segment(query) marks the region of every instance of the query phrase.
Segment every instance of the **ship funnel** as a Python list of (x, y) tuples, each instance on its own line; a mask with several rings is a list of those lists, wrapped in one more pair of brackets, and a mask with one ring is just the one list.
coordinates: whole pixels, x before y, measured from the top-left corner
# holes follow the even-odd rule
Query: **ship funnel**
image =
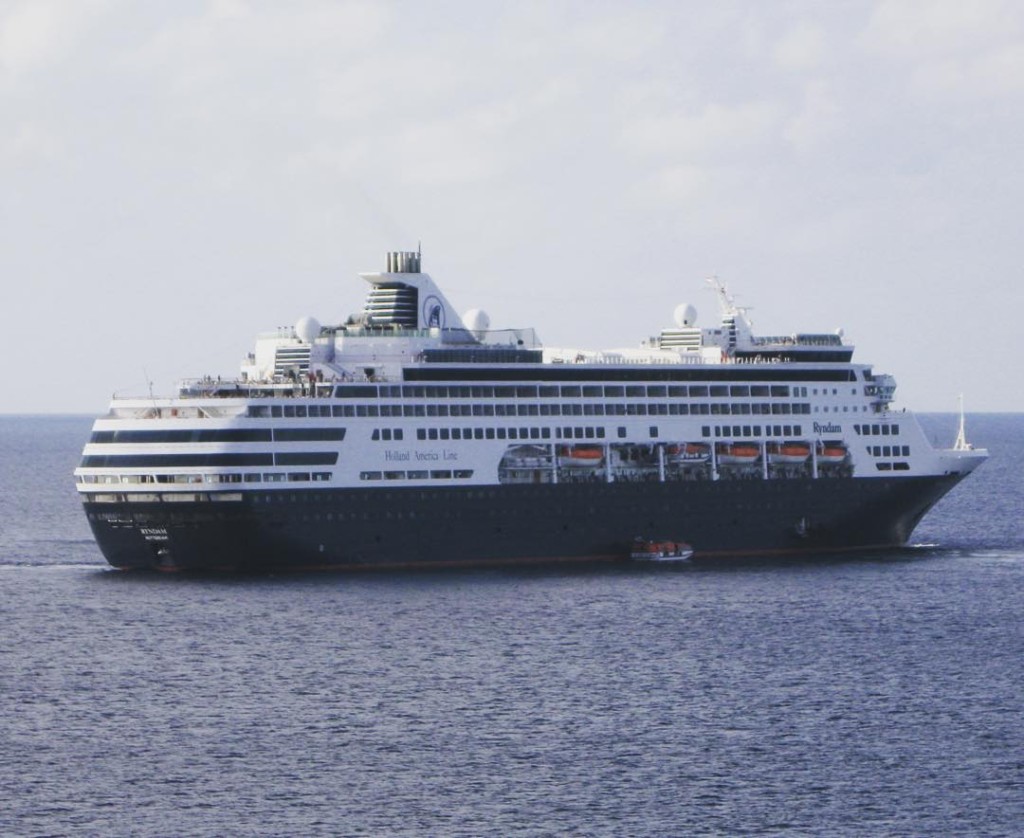
[(386, 269), (387, 273), (421, 273), (421, 258), (419, 252), (405, 251), (395, 251), (386, 253)]

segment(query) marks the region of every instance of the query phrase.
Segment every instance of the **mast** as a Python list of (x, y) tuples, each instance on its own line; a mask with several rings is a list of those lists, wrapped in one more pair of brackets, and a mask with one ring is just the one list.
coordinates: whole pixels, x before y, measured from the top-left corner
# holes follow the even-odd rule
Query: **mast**
[(964, 407), (963, 398), (963, 394), (959, 394), (959, 423), (958, 434), (953, 449), (959, 451), (964, 451), (973, 450), (973, 445), (967, 442), (965, 432)]

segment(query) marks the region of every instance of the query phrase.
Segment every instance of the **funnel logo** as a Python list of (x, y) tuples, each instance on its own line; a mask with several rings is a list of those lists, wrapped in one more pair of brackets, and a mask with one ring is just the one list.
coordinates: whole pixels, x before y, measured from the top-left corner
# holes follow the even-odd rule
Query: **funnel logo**
[(431, 295), (424, 300), (422, 312), (422, 321), (424, 328), (444, 328), (445, 322), (445, 315), (444, 308), (438, 297)]

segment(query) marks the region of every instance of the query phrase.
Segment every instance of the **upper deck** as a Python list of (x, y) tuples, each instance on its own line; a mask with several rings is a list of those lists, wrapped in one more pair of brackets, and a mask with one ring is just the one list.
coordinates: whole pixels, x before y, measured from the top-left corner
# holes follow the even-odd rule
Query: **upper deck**
[(294, 326), (259, 335), (253, 351), (244, 358), (238, 378), (228, 380), (207, 378), (182, 380), (177, 395), (182, 399), (328, 396), (336, 386), (352, 383), (402, 383), (418, 381), (682, 381), (733, 382), (831, 381), (859, 383), (877, 411), (885, 411), (895, 395), (895, 382), (890, 376), (874, 375), (869, 366), (851, 364), (853, 347), (844, 342), (842, 333), (805, 333), (771, 337), (755, 336), (746, 309), (737, 305), (721, 281), (709, 280), (720, 304), (720, 322), (708, 327), (696, 326), (696, 309), (686, 304), (675, 308), (675, 324), (642, 341), (638, 347), (597, 350), (544, 347), (533, 329), (491, 329), (488, 314), (476, 309), (459, 316), (430, 276), (422, 272), (420, 253), (388, 253), (386, 272), (360, 274), (371, 285), (362, 312), (340, 324), (324, 326), (311, 317), (303, 317)]

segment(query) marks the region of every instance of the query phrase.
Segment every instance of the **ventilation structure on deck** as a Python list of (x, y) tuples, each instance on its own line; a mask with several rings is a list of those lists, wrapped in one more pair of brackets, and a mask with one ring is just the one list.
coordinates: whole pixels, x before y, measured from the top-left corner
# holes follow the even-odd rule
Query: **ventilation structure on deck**
[(418, 325), (418, 289), (402, 282), (375, 283), (367, 297), (364, 308), (364, 318), (367, 325), (375, 326), (396, 325), (414, 330)]
[(274, 374), (278, 377), (286, 377), (291, 373), (297, 375), (308, 373), (310, 358), (310, 345), (295, 345), (293, 346), (278, 346), (275, 350), (275, 359)]
[(686, 327), (675, 329), (665, 329), (661, 331), (659, 339), (659, 347), (663, 349), (672, 349), (686, 351), (692, 351), (699, 350), (702, 344), (702, 333), (700, 328), (692, 327)]

